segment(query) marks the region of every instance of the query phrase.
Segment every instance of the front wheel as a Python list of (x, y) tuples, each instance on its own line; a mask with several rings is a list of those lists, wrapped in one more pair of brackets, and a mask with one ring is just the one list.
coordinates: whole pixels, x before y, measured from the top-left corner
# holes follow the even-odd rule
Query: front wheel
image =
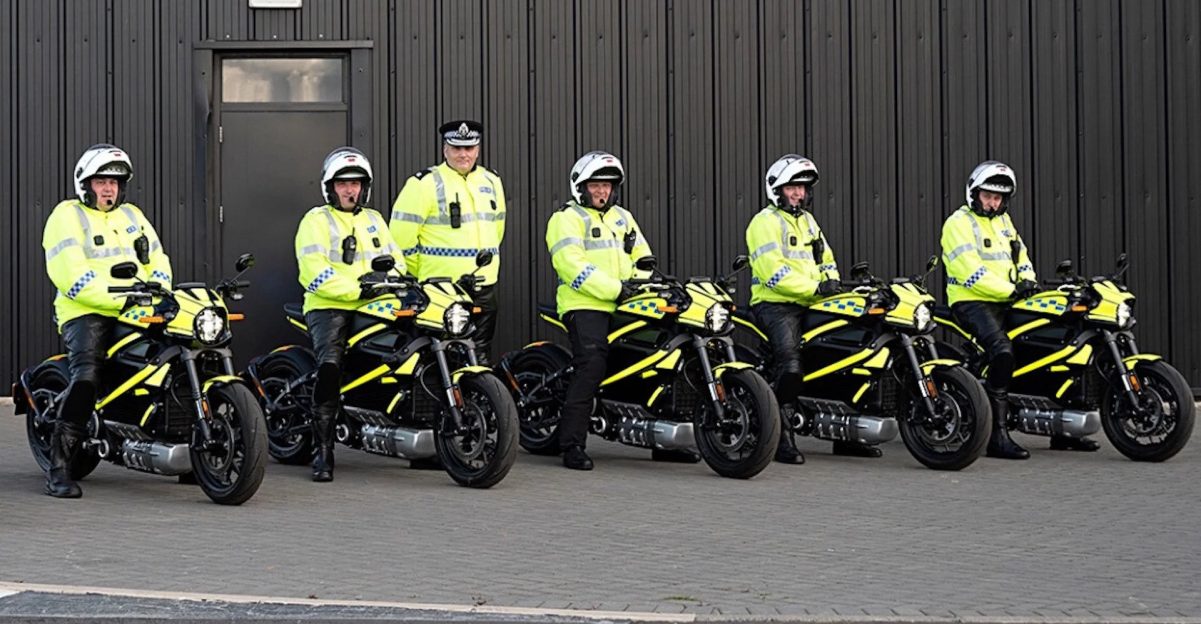
[[(515, 461), (518, 442), (518, 421), (517, 410), (512, 398), (496, 375), (485, 374), (463, 376), (459, 385), (463, 399), (462, 424), (453, 431), (435, 430), (435, 445), (438, 456), (447, 473), (460, 485), (476, 488), (489, 488), (504, 479)], [(443, 413), (436, 422), (440, 424), (451, 420)]]
[[(26, 415), (26, 425), (28, 442), (35, 460), (42, 472), (48, 472), (50, 467), (50, 444), (57, 419), (57, 413), (46, 413), (58, 409), (55, 401), (66, 389), (69, 383), (69, 375), (65, 360), (58, 360), (43, 364), (33, 373), (30, 390), (33, 400)], [(86, 449), (81, 445), (74, 454), (68, 466), (70, 478), (77, 481), (86, 477), (96, 468), (100, 461), (99, 454), (93, 449)]]
[(1191, 436), (1195, 419), (1195, 406), (1191, 390), (1186, 380), (1175, 368), (1163, 361), (1140, 362), (1136, 369), (1142, 387), (1137, 393), (1138, 405), (1132, 405), (1119, 380), (1111, 380), (1111, 389), (1104, 397), (1101, 408), (1101, 419), (1105, 435), (1119, 452), (1134, 461), (1162, 462), (1174, 456), (1183, 449)]
[(240, 505), (255, 494), (263, 478), (267, 455), (267, 443), (266, 426), (261, 409), (251, 392), (241, 384), (217, 386), (208, 393), (210, 438), (202, 439), (197, 429), (190, 451), (193, 472), (202, 490), (214, 502), (227, 505)]
[(781, 434), (779, 408), (773, 392), (767, 382), (756, 371), (743, 369), (729, 372), (722, 379), (726, 395), (721, 419), (714, 416), (711, 402), (702, 402), (696, 417), (695, 427), (698, 450), (708, 466), (722, 477), (748, 479), (760, 473), (771, 463)]
[(961, 366), (937, 368), (932, 371), (931, 376), (938, 390), (938, 396), (933, 400), (936, 414), (929, 414), (919, 396), (911, 398), (909, 413), (901, 415), (899, 426), (902, 440), (913, 457), (926, 467), (936, 470), (960, 470), (972, 464), (986, 448), (991, 431), (992, 415), (988, 399), (980, 382)]

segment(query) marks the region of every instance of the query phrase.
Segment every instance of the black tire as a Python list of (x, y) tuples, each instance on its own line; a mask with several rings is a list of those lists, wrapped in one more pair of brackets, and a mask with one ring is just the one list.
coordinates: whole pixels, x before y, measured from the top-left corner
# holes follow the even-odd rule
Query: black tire
[[(26, 418), (27, 436), (31, 451), (37, 464), (44, 473), (50, 469), (50, 441), (57, 418), (57, 413), (42, 421), (38, 421), (37, 413), (44, 410), (53, 400), (66, 389), (69, 383), (69, 373), (66, 360), (62, 359), (41, 364), (32, 374), (30, 391), (33, 396), (34, 404), (30, 406)], [(74, 455), (69, 466), (69, 475), (74, 481), (82, 480), (96, 468), (100, 461), (99, 455), (95, 450), (80, 448)]]
[[(464, 400), (463, 429), (454, 435), (435, 430), (435, 445), (438, 456), (445, 470), (459, 485), (475, 488), (489, 488), (504, 479), (515, 461), (518, 442), (518, 419), (516, 407), (511, 396), (499, 379), (491, 373), (465, 375), (458, 384)], [(445, 420), (441, 414), (436, 422), (440, 423)]]
[(932, 418), (927, 414), (923, 402), (913, 398), (908, 413), (902, 415), (898, 424), (903, 442), (913, 457), (926, 467), (936, 470), (960, 470), (972, 464), (982, 453), (986, 447), (991, 433), (992, 417), (989, 401), (981, 383), (963, 367), (935, 368), (930, 374), (938, 389), (938, 396), (935, 402), (939, 413)]
[(1134, 461), (1160, 462), (1170, 459), (1182, 450), (1190, 438), (1195, 422), (1195, 406), (1191, 390), (1186, 380), (1175, 368), (1163, 361), (1144, 361), (1138, 363), (1136, 370), (1143, 387), (1139, 394), (1147, 409), (1144, 415), (1133, 414), (1120, 382), (1112, 379), (1112, 389), (1103, 398), (1101, 408), (1101, 420), (1105, 435), (1119, 452)]
[[(266, 426), (260, 405), (247, 387), (239, 383), (215, 386), (208, 392), (207, 399), (209, 405), (211, 438), (204, 442), (197, 431), (190, 449), (193, 473), (200, 487), (209, 498), (218, 504), (239, 505), (252, 497), (261, 485), (267, 460), (267, 443)], [(207, 442), (205, 451), (198, 447)]]
[(764, 470), (772, 462), (781, 434), (781, 419), (775, 395), (763, 377), (753, 370), (741, 369), (724, 374), (722, 381), (726, 394), (725, 417), (716, 427), (708, 428), (701, 425), (708, 418), (711, 407), (707, 401), (702, 402), (695, 418), (695, 435), (699, 452), (710, 468), (723, 477), (749, 479)]
[(276, 409), (268, 414), (266, 410), (267, 397), (275, 399), (282, 393), (285, 386), (309, 372), (312, 368), (305, 368), (306, 359), (293, 356), (287, 351), (270, 354), (257, 366), (258, 382), (266, 395), (262, 401), (267, 429), (268, 453), (278, 462), (288, 465), (306, 465), (312, 458), (313, 449), (311, 427), (299, 433), (287, 433), (298, 426), (311, 425), (311, 386), (294, 389), (292, 395), (279, 401)]
[[(561, 451), (558, 439), (558, 424), (560, 417), (562, 395), (558, 387), (552, 390), (555, 399), (519, 408), (518, 416), (520, 421), (520, 446), (533, 455), (558, 455)], [(541, 345), (519, 351), (508, 363), (510, 373), (522, 391), (527, 392), (539, 385), (550, 375), (566, 368), (570, 363), (570, 356), (562, 348), (552, 345)]]

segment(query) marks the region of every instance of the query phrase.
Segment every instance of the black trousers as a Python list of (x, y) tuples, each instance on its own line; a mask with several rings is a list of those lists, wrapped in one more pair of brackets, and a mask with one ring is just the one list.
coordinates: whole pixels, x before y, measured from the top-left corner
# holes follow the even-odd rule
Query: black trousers
[(957, 323), (974, 336), (985, 351), (988, 367), (985, 387), (991, 397), (998, 398), (1006, 398), (1015, 365), (1015, 360), (1013, 346), (1004, 329), (1004, 322), (1009, 307), (1008, 303), (974, 302), (958, 302), (951, 307)]
[(585, 447), (594, 398), (606, 372), (609, 349), (607, 339), (611, 317), (610, 313), (590, 310), (578, 310), (567, 313), (563, 318), (568, 331), (573, 357), (574, 374), (567, 388), (558, 431), (560, 447), (565, 450), (572, 446)]
[(106, 350), (112, 343), (112, 337), (117, 322), (116, 318), (95, 314), (89, 314), (69, 321), (63, 325), (62, 338), (67, 349), (69, 370), (71, 379), (63, 401), (60, 405), (59, 420), (78, 426), (85, 425), (93, 412), (100, 384), (100, 373)]
[(491, 366), (491, 349), (496, 327), (498, 313), (495, 286), (484, 286), (472, 294), (473, 304), (481, 308), (481, 313), (475, 316), (475, 329), (472, 335), (476, 350), (477, 357), (482, 365)]
[(316, 427), (318, 438), (325, 438), (326, 429), (331, 429), (339, 407), (342, 363), (345, 353), (353, 312), (345, 310), (329, 309), (318, 309), (306, 313), (305, 318), (316, 355), (318, 368), (317, 379), (314, 389), (314, 416), (318, 422)]
[(781, 403), (790, 402), (800, 394), (803, 377), (803, 369), (799, 345), (805, 312), (805, 307), (795, 304), (766, 302), (755, 305), (752, 309), (757, 324), (768, 337), (773, 358), (772, 383), (776, 390), (777, 398)]

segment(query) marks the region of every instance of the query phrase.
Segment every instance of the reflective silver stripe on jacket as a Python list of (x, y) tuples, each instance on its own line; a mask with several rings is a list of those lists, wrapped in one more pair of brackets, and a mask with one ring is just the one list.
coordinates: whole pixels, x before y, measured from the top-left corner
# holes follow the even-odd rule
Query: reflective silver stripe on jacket
[(996, 251), (985, 251), (983, 234), (978, 221), (970, 214), (966, 215), (971, 225), (975, 240), (975, 244), (978, 254), (982, 260), (997, 260), (1012, 261), (1011, 255), (1007, 249), (1003, 249)]
[[(461, 214), (461, 223), (470, 223), (476, 221), (483, 221), (490, 222), (503, 221), (505, 218), (504, 213), (494, 213), (470, 212)], [(452, 223), (449, 215), (431, 216), (423, 221), (425, 224), (448, 225)], [(418, 218), (418, 222), (422, 221)]]
[[(118, 256), (136, 256), (135, 251), (131, 248), (119, 246), (108, 248), (97, 247), (94, 243), (93, 231), (84, 208), (77, 203), (75, 206), (80, 223), (84, 233), (83, 249), (87, 259), (100, 259)], [(127, 215), (133, 214), (128, 209), (123, 208)], [(136, 221), (130, 216), (136, 226)]]
[[(813, 256), (812, 252), (806, 249), (798, 250), (791, 249), (788, 240), (790, 235), (790, 231), (788, 222), (777, 210), (772, 212), (779, 222), (781, 230), (780, 241), (779, 243), (781, 252), (786, 258), (793, 259), (804, 259), (813, 260)], [(812, 227), (810, 227), (810, 234), (813, 235)]]
[[(393, 255), (393, 257), (399, 250), (389, 237), (387, 244), (383, 245), (377, 250), (368, 250), (365, 255), (368, 260), (372, 260), (376, 257), (387, 255)], [(370, 211), (368, 215), (372, 223), (376, 228), (377, 232), (382, 232), (386, 231), (381, 217), (374, 211)]]
[(435, 184), (436, 198), (440, 215), (448, 218), (448, 212), (445, 187), (444, 181), (439, 171), (434, 167), (432, 174)]
[(573, 237), (569, 237), (560, 240), (553, 245), (550, 250), (550, 255), (553, 256), (559, 251), (564, 248), (573, 245), (582, 246), (584, 242), (581, 238)]
[[(328, 222), (329, 229), (330, 245), (328, 249), (328, 257), (331, 262), (340, 262), (342, 259), (340, 242), (341, 244), (341, 239), (337, 224), (330, 208), (326, 207), (323, 212)], [(357, 257), (357, 249), (356, 251), (356, 259)]]
[(772, 242), (762, 245), (751, 253), (750, 258), (752, 261), (756, 260), (763, 255), (779, 248), (779, 243), (775, 242)]
[(78, 240), (72, 237), (63, 240), (50, 249), (45, 252), (45, 259), (48, 263), (51, 260), (68, 247), (77, 246), (81, 246)]

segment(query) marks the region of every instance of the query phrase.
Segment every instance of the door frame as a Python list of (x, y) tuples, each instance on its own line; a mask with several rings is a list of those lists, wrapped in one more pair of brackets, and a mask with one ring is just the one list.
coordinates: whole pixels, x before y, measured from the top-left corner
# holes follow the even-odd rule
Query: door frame
[(193, 44), (193, 130), (192, 223), (200, 249), (197, 257), (204, 262), (200, 268), (205, 280), (211, 282), (221, 277), (222, 257), (221, 223), (217, 212), (220, 201), (220, 149), (216, 137), (219, 123), (220, 87), (217, 81), (220, 60), (230, 56), (318, 56), (324, 54), (344, 54), (349, 57), (348, 74), (344, 78), (349, 100), (346, 104), (350, 136), (354, 145), (368, 154), (373, 154), (372, 41), (355, 40), (349, 41), (205, 41)]

